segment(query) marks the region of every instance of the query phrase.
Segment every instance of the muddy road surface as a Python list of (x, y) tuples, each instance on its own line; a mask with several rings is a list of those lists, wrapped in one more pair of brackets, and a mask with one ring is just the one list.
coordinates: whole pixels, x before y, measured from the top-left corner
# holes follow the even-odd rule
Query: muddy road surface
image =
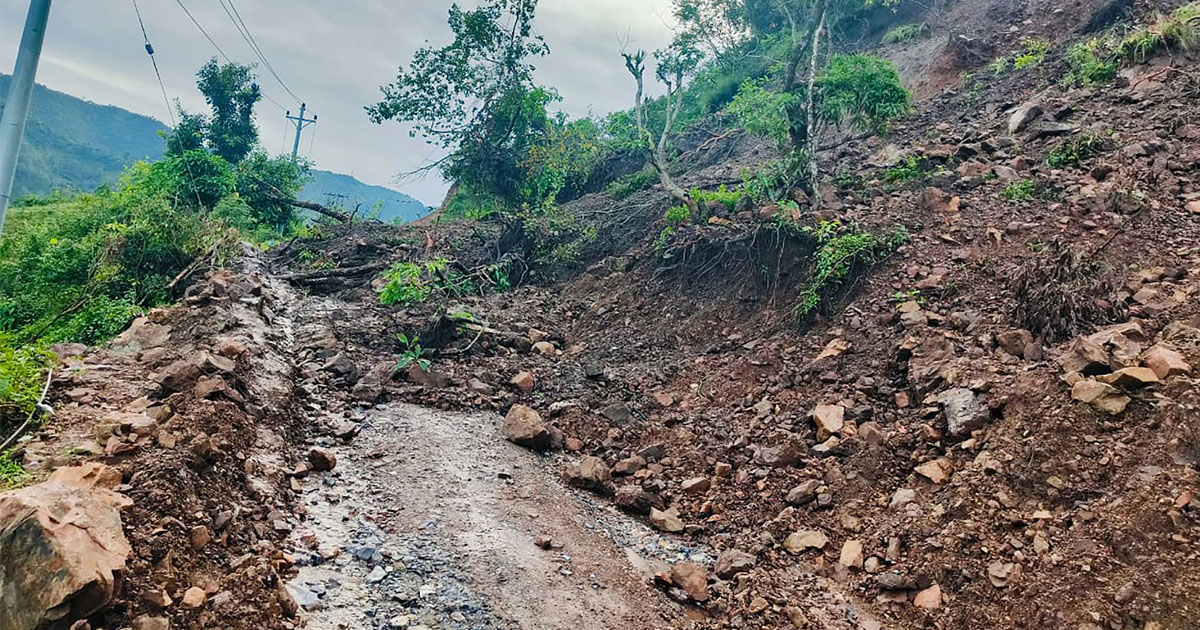
[(554, 461), (502, 440), (498, 415), (453, 413), (397, 403), (353, 412), (362, 432), (346, 445), (325, 444), (339, 459), (333, 471), (313, 474), (306, 481), (302, 501), (308, 520), (295, 532), (300, 574), (288, 584), (310, 629), (367, 628), (543, 629), (654, 628), (675, 623), (691, 613), (651, 587), (649, 577), (669, 561), (690, 559), (703, 562), (710, 554), (659, 535), (640, 523), (565, 487), (554, 475)]

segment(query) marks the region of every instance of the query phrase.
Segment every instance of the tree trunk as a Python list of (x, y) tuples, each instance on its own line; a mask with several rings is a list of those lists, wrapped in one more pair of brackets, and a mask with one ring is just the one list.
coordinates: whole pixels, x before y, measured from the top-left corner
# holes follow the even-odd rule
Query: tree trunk
[(297, 207), (310, 210), (344, 223), (350, 222), (350, 216), (339, 210), (333, 209), (314, 202), (303, 201), (295, 199), (276, 198), (270, 200), (273, 202), (287, 204)]
[(828, 7), (828, 0), (822, 0), (819, 7), (820, 15), (817, 25), (813, 32), (811, 45), (809, 73), (807, 79), (806, 128), (806, 146), (805, 150), (808, 163), (809, 182), (812, 195), (812, 206), (814, 210), (819, 210), (822, 201), (819, 189), (819, 167), (817, 155), (817, 140), (815, 102), (815, 84), (818, 71), (819, 53), (821, 34), (825, 27)]

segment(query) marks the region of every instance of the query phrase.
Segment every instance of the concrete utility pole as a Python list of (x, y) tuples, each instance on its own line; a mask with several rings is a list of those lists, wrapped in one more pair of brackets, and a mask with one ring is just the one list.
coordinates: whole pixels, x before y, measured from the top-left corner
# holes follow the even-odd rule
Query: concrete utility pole
[(302, 103), (298, 117), (294, 117), (290, 115), (290, 109), (286, 113), (286, 118), (295, 122), (296, 128), (292, 157), (294, 162), (297, 158), (298, 150), (300, 144), (301, 134), (304, 127), (309, 124), (315, 124), (317, 121), (317, 116), (315, 115), (310, 119), (305, 119), (306, 104)]
[(23, 33), (0, 124), (0, 234), (2, 231), (12, 189), (20, 146), (22, 141), (31, 101), (36, 73), (43, 45), (51, 0), (31, 0)]

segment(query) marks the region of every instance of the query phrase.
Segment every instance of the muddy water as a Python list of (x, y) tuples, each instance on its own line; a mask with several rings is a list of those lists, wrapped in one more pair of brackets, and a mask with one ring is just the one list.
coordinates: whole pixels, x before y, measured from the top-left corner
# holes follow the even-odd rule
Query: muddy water
[[(648, 585), (648, 576), (666, 562), (689, 559), (703, 563), (710, 559), (705, 552), (660, 535), (604, 505), (562, 486), (554, 474), (554, 462), (501, 440), (495, 414), (460, 414), (397, 404), (361, 411), (362, 431), (349, 445), (331, 446), (340, 460), (334, 472), (308, 477), (303, 495), (308, 520), (294, 532), (300, 575), (288, 585), (299, 602), (307, 603), (306, 626), (311, 629), (366, 628), (540, 629), (657, 628), (682, 619), (688, 612)], [(547, 551), (534, 543), (539, 536), (548, 536), (554, 543)]]

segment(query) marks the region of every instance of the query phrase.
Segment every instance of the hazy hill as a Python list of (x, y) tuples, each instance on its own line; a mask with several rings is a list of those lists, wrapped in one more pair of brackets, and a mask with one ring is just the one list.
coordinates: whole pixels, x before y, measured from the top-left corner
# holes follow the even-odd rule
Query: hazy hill
[[(38, 85), (35, 89), (33, 103), (14, 183), (13, 197), (29, 194), (45, 194), (57, 189), (89, 191), (103, 184), (115, 181), (127, 165), (142, 159), (157, 159), (163, 152), (163, 140), (159, 134), (167, 129), (160, 121), (116, 107), (98, 104)], [(314, 169), (313, 180), (300, 195), (302, 199), (324, 203), (338, 195), (349, 210), (361, 201), (364, 215), (381, 202), (378, 219), (411, 221), (428, 213), (429, 209), (422, 203), (404, 194), (385, 187), (368, 185), (350, 176)], [(0, 112), (11, 77), (0, 73)]]

